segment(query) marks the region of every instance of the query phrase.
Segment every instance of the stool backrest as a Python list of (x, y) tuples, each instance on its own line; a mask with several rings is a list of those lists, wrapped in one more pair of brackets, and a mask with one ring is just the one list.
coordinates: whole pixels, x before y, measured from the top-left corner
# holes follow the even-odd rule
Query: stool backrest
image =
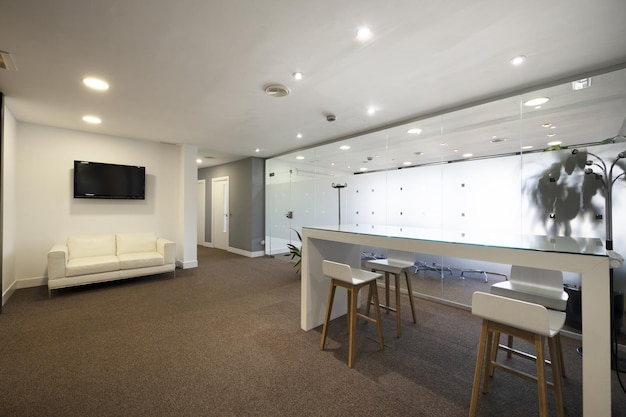
[(527, 292), (541, 294), (547, 296), (552, 296), (553, 298), (560, 299), (563, 292), (563, 273), (559, 271), (513, 265), (511, 269), (509, 280), (512, 287)]
[(472, 314), (485, 319), (545, 336), (550, 336), (550, 327), (548, 310), (544, 306), (501, 296), (482, 292), (474, 292), (472, 298)]
[(328, 277), (338, 279), (345, 281), (352, 281), (352, 273), (351, 268), (349, 265), (332, 261), (323, 260), (323, 274)]
[(388, 249), (387, 254), (387, 259), (392, 260), (403, 261), (413, 263), (415, 263), (415, 253), (411, 252), (401, 251), (392, 249)]

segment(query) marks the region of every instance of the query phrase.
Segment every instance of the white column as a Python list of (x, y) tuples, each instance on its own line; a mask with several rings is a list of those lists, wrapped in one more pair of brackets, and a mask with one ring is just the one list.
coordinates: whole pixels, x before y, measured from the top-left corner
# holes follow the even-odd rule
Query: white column
[(177, 260), (178, 266), (185, 269), (198, 267), (197, 256), (197, 165), (196, 161), (197, 157), (197, 145), (179, 145), (180, 174), (179, 178), (178, 207), (178, 215)]

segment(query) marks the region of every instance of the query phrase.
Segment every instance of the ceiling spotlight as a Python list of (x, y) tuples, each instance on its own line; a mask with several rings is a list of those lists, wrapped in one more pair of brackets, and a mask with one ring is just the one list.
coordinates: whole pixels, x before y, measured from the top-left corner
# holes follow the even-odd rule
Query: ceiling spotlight
[(361, 167), (359, 170), (362, 172), (366, 171), (369, 169), (366, 167)]
[(572, 90), (576, 91), (579, 90), (587, 88), (591, 86), (591, 78), (585, 78), (583, 79), (577, 80), (572, 82)]
[(525, 61), (526, 57), (524, 55), (520, 55), (511, 59), (510, 62), (512, 65), (516, 66), (520, 65)]
[(539, 98), (531, 99), (525, 102), (524, 101), (524, 106), (533, 107), (535, 106), (539, 106), (548, 102), (550, 99), (546, 97), (541, 97)]
[(407, 161), (403, 162), (403, 165), (408, 166), (412, 164), (410, 161)]
[(109, 89), (109, 85), (106, 81), (96, 78), (91, 77), (87, 77), (83, 79), (83, 84), (88, 87), (95, 90), (101, 91), (105, 91)]
[(553, 137), (557, 135), (554, 133), (549, 133), (548, 132), (547, 137)]
[(504, 138), (492, 137), (492, 140), (491, 138), (490, 143), (499, 143), (504, 142), (508, 139)]
[(258, 153), (262, 150), (260, 148), (256, 148), (255, 151), (257, 153)]
[(299, 160), (303, 160), (304, 158), (305, 157), (300, 155), (295, 157), (297, 158), (295, 159)]
[(522, 146), (521, 149), (524, 150), (532, 149), (534, 147), (531, 145), (524, 145), (526, 146)]
[(374, 115), (376, 113), (377, 109), (375, 107), (371, 106), (367, 109), (367, 114), (370, 115)]
[(473, 153), (466, 153), (461, 156), (464, 158), (469, 158), (473, 156)]
[(349, 150), (350, 148), (350, 146), (348, 145), (343, 145), (338, 149), (343, 150)]
[(357, 29), (356, 35), (356, 39), (359, 41), (363, 42), (367, 41), (372, 38), (373, 34), (373, 33), (370, 28), (364, 26)]
[(543, 123), (541, 126), (545, 128), (549, 128), (552, 127), (552, 123)]
[(422, 131), (422, 129), (418, 128), (412, 128), (407, 131), (408, 134), (420, 134)]
[(300, 139), (304, 136), (300, 133), (299, 133), (295, 136), (299, 139)]
[(303, 76), (303, 73), (301, 72), (294, 72), (292, 75), (295, 80), (302, 80)]
[(93, 124), (99, 124), (103, 121), (98, 117), (90, 115), (85, 115), (87, 116), (83, 116), (82, 120), (88, 123)]
[(199, 158), (195, 161), (199, 164), (202, 163), (202, 159)]
[(548, 146), (557, 146), (562, 144), (562, 142), (560, 141), (552, 141), (547, 143)]

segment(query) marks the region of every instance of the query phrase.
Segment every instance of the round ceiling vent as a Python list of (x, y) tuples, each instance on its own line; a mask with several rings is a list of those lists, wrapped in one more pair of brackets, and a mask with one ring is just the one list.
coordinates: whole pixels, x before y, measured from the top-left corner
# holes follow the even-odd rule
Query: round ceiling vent
[(265, 93), (273, 97), (284, 97), (290, 94), (290, 90), (286, 87), (282, 85), (276, 84), (272, 84), (265, 87)]

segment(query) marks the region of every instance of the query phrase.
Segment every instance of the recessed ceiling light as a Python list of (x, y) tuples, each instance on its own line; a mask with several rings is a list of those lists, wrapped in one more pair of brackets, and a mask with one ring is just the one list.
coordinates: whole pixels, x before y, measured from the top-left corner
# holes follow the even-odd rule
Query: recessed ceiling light
[(449, 146), (449, 144), (444, 142), (440, 143), (441, 146)]
[(303, 76), (303, 73), (301, 72), (294, 72), (292, 75), (295, 80), (302, 80)]
[(468, 158), (473, 156), (473, 153), (466, 153), (462, 155), (464, 158)]
[(351, 147), (347, 145), (343, 145), (338, 149), (345, 150), (349, 150), (350, 148)]
[(260, 148), (256, 148), (255, 151), (257, 153), (261, 151), (261, 149)]
[(375, 114), (377, 110), (374, 106), (370, 106), (369, 108), (368, 106), (367, 113), (369, 115), (373, 115)]
[(202, 163), (202, 159), (199, 158), (195, 161), (199, 164)]
[(532, 149), (534, 147), (531, 145), (524, 145), (526, 146), (522, 146), (521, 149), (524, 150)]
[(526, 57), (524, 55), (520, 55), (511, 59), (510, 62), (512, 65), (516, 66), (520, 65), (525, 61)]
[(408, 134), (420, 134), (422, 131), (422, 129), (418, 128), (412, 128), (407, 131)]
[(538, 106), (544, 104), (550, 100), (549, 98), (545, 97), (541, 97), (539, 98), (531, 99), (525, 102), (524, 101), (524, 105), (529, 107)]
[(490, 143), (501, 143), (507, 141), (507, 139), (505, 138), (492, 137), (492, 140), (491, 138)]
[(87, 77), (83, 79), (83, 84), (92, 89), (101, 91), (105, 91), (109, 89), (109, 84), (105, 81), (97, 78), (91, 77)]
[(547, 145), (550, 146), (555, 146), (560, 145), (563, 143), (560, 141), (551, 141), (553, 142), (548, 142)]
[(295, 136), (299, 139), (300, 139), (304, 136), (300, 133), (299, 133)]
[(295, 157), (297, 158), (295, 159), (299, 160), (303, 160), (304, 158), (305, 157), (300, 155)]
[(367, 27), (363, 26), (363, 27), (358, 28), (356, 34), (356, 39), (359, 41), (364, 42), (372, 38), (373, 34), (373, 33), (369, 27)]
[(547, 137), (553, 137), (557, 134), (553, 133), (549, 133), (548, 132)]
[(403, 162), (403, 165), (408, 166), (412, 164), (410, 161), (407, 161)]
[(369, 169), (365, 167), (361, 167), (359, 170), (363, 172), (368, 170)]
[(87, 116), (83, 116), (82, 120), (88, 123), (93, 124), (99, 124), (103, 121), (98, 117), (90, 115), (85, 115)]
[(541, 126), (545, 128), (547, 128), (552, 127), (552, 123), (543, 123)]

